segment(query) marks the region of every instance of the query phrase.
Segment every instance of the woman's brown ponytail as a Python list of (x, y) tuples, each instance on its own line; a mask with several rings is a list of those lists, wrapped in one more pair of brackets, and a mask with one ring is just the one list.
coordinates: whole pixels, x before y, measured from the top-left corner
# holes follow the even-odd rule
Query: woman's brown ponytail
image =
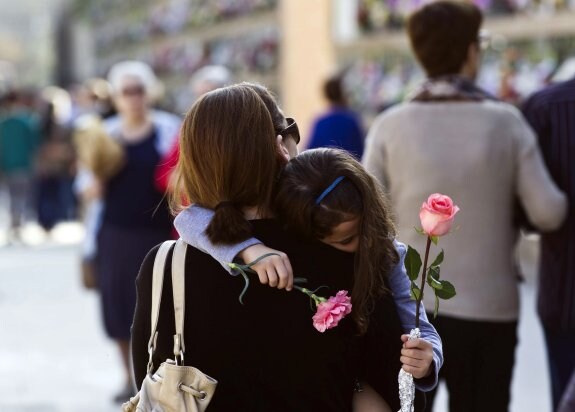
[(239, 209), (231, 202), (221, 202), (215, 209), (215, 213), (211, 221), (206, 230), (206, 233), (211, 242), (215, 244), (235, 244), (250, 238), (252, 234), (252, 228), (250, 224), (245, 218), (243, 212)]

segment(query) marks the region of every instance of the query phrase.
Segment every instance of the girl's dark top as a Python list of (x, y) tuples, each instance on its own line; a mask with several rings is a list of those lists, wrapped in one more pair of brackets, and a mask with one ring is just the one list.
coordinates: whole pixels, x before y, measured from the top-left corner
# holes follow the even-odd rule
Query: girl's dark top
[(123, 142), (126, 162), (122, 170), (107, 183), (105, 199), (104, 223), (131, 229), (171, 230), (171, 220), (167, 204), (162, 193), (155, 188), (154, 181), (154, 173), (161, 157), (156, 148), (157, 131), (153, 129), (148, 136), (141, 141), (133, 144)]
[[(185, 364), (196, 367), (220, 382), (208, 411), (350, 411), (355, 379), (361, 372), (387, 400), (394, 409), (398, 408), (397, 374), (400, 368), (401, 328), (391, 297), (382, 299), (372, 314), (374, 328), (363, 339), (357, 337), (350, 317), (343, 319), (336, 328), (320, 333), (313, 327), (309, 297), (295, 290), (288, 292), (261, 285), (254, 274), (243, 305), (237, 301), (245, 282), (241, 276), (232, 277), (210, 256), (189, 246), (186, 261)], [(327, 285), (317, 293), (326, 297), (334, 295), (339, 290), (351, 290), (354, 255), (336, 250), (318, 242), (304, 241), (284, 231), (276, 220), (252, 221), (255, 236), (269, 246), (287, 252), (296, 275), (307, 278), (309, 289)], [(132, 334), (132, 354), (136, 381), (139, 386), (145, 377), (148, 358), (147, 345), (150, 333), (151, 287), (156, 246), (146, 257), (137, 279), (137, 302)], [(155, 369), (166, 359), (172, 358), (174, 325), (171, 279), (171, 266), (167, 263), (159, 321), (157, 348), (154, 358)]]

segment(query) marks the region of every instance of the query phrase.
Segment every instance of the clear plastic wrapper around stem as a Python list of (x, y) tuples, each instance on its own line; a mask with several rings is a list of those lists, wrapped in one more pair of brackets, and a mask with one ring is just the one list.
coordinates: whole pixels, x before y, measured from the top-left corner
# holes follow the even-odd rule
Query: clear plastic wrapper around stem
[[(398, 377), (399, 388), (400, 408), (399, 412), (414, 412), (415, 388), (414, 379), (411, 373), (406, 372), (401, 368)], [(409, 336), (409, 340), (420, 338), (421, 334), (419, 328), (411, 329)]]

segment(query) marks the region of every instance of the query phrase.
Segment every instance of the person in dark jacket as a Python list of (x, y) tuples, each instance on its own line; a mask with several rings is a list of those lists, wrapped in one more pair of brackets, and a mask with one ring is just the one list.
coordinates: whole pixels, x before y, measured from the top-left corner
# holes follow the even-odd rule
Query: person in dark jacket
[(567, 195), (569, 204), (567, 219), (557, 231), (543, 234), (541, 240), (541, 257), (538, 294), (538, 312), (545, 334), (552, 389), (554, 411), (559, 403), (571, 376), (575, 371), (575, 212), (574, 206), (575, 202), (575, 78), (569, 81), (552, 86), (535, 94), (524, 104), (523, 113), (538, 135), (540, 148), (551, 175), (558, 186)]

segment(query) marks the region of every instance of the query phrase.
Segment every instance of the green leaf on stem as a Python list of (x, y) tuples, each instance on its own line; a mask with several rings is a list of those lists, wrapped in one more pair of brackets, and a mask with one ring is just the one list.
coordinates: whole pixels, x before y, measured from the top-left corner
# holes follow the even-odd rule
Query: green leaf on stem
[(409, 279), (413, 281), (417, 279), (419, 274), (422, 264), (421, 258), (419, 254), (415, 249), (408, 245), (408, 249), (405, 258), (405, 265)]
[(434, 280), (439, 280), (440, 278), (440, 266), (433, 266), (428, 269), (428, 276), (430, 276), (434, 278)]
[(429, 237), (432, 242), (436, 245), (438, 244), (439, 237), (437, 236), (431, 236)]
[(414, 227), (414, 228), (418, 234), (419, 233), (421, 235), (426, 235), (426, 234), (422, 228)]
[(437, 297), (446, 300), (450, 299), (456, 295), (456, 291), (454, 285), (449, 282), (445, 280), (441, 280), (439, 281), (442, 285), (442, 289), (434, 289)]
[(436, 267), (440, 266), (444, 259), (444, 252), (442, 249), (441, 251), (437, 256), (431, 265), (431, 267)]
[(411, 298), (416, 301), (420, 299), (421, 295), (421, 292), (418, 286), (412, 280), (411, 285), (411, 291), (410, 289), (411, 294)]
[(438, 281), (439, 273), (439, 268), (430, 268), (429, 273), (427, 279), (427, 284), (434, 289), (439, 290), (443, 289), (443, 285), (441, 281), (439, 279)]
[(435, 297), (434, 314), (434, 320), (437, 317), (439, 308), (439, 299), (436, 292)]

